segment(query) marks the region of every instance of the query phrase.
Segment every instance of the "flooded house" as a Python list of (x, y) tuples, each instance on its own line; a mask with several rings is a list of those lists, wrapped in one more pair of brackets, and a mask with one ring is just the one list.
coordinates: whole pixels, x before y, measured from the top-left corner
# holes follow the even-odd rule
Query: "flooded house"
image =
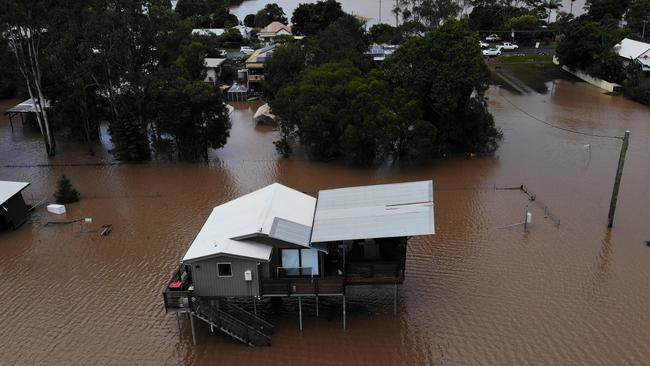
[(30, 207), (25, 202), (22, 195), (22, 191), (29, 186), (30, 183), (22, 182), (4, 181), (0, 181), (0, 231), (8, 229), (15, 229), (21, 226), (26, 221), (29, 216)]
[(171, 312), (188, 314), (194, 339), (194, 317), (249, 345), (269, 345), (273, 326), (264, 320), (236, 305), (234, 299), (247, 299), (254, 304), (272, 298), (298, 297), (299, 326), (302, 330), (302, 302), (304, 297), (316, 302), (317, 315), (319, 297), (339, 297), (342, 303), (343, 327), (346, 328), (346, 288), (353, 286), (393, 285), (397, 297), (397, 286), (404, 281), (408, 240), (411, 236), (434, 234), (433, 185), (431, 181), (390, 184), (323, 190), (315, 197), (275, 183), (214, 208), (182, 259), (180, 267), (174, 274), (163, 294), (166, 311)]

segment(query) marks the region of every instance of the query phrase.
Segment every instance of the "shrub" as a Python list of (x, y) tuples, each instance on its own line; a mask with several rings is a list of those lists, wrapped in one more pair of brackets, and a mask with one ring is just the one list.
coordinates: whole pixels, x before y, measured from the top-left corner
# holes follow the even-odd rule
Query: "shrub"
[(57, 181), (57, 190), (54, 195), (56, 202), (60, 204), (63, 204), (75, 202), (79, 200), (80, 196), (79, 192), (73, 187), (70, 180), (64, 175)]

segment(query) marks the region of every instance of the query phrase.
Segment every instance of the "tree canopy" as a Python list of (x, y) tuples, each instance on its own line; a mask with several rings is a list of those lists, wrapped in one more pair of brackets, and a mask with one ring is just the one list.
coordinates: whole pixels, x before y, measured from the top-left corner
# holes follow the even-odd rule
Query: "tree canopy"
[(283, 10), (279, 5), (275, 3), (267, 4), (267, 5), (256, 13), (254, 19), (254, 26), (258, 28), (262, 28), (275, 21), (285, 24), (287, 24), (288, 20)]
[(301, 3), (294, 11), (291, 19), (292, 25), (292, 30), (294, 34), (308, 36), (316, 34), (324, 29), (345, 14), (341, 8), (341, 4), (334, 0), (326, 0), (313, 3)]

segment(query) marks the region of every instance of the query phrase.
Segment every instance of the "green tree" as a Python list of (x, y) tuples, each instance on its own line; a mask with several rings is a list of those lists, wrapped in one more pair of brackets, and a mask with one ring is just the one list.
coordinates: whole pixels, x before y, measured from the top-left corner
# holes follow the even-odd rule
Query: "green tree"
[(650, 23), (647, 21), (650, 20), (650, 0), (630, 0), (629, 8), (626, 14), (626, 18), (628, 26), (632, 32), (641, 37), (644, 27), (644, 20), (645, 22), (645, 35), (647, 38), (650, 34)]
[(380, 23), (372, 26), (368, 34), (370, 41), (380, 44), (398, 44), (403, 41), (400, 30), (397, 28), (385, 23)]
[(434, 32), (430, 32), (421, 37), (408, 40), (385, 62), (385, 75), (393, 84), (408, 90), (419, 98), (423, 111), (423, 119), (430, 121), (437, 130), (437, 153), (441, 155), (452, 152), (465, 152), (488, 153), (495, 150), (501, 135), (487, 109), (484, 93), (489, 83), (489, 72), (482, 58), (476, 34), (470, 30), (468, 23), (450, 18)]
[(187, 160), (208, 159), (208, 148), (222, 148), (226, 143), (231, 125), (227, 109), (221, 94), (208, 84), (201, 81), (185, 79), (188, 72), (175, 68), (158, 73), (156, 80), (156, 95), (155, 108), (161, 134), (172, 136), (180, 160)]
[(178, 57), (175, 63), (180, 69), (185, 70), (187, 79), (192, 80), (203, 80), (205, 75), (205, 69), (204, 60), (208, 52), (202, 42), (194, 41), (182, 47), (181, 53)]
[(517, 40), (524, 43), (532, 41), (536, 36), (535, 31), (539, 29), (540, 25), (539, 19), (536, 15), (532, 14), (525, 14), (519, 16), (513, 17), (506, 20), (504, 24), (504, 28), (512, 30), (517, 31)]
[(354, 16), (348, 14), (344, 14), (320, 32), (307, 40), (307, 46), (309, 58), (313, 64), (321, 64), (335, 61), (352, 60), (355, 64), (360, 65), (363, 59), (363, 54), (368, 48), (369, 43), (362, 25)]
[(620, 20), (622, 18), (628, 7), (629, 0), (587, 0), (585, 6), (589, 18), (597, 22), (600, 22), (607, 18), (610, 18), (616, 21)]
[(244, 25), (248, 27), (255, 27), (255, 14), (247, 14), (244, 19)]
[(334, 0), (326, 0), (315, 3), (307, 3), (299, 4), (293, 13), (291, 20), (293, 33), (299, 35), (311, 36), (321, 31), (345, 14), (341, 8), (341, 4)]
[(64, 204), (71, 203), (79, 201), (80, 195), (78, 191), (73, 187), (70, 180), (63, 174), (57, 182), (57, 187), (56, 191), (54, 195), (56, 202), (60, 204)]
[(287, 19), (283, 10), (277, 3), (272, 3), (267, 5), (255, 14), (254, 21), (255, 27), (262, 28), (275, 21), (285, 24), (289, 23)]
[(271, 103), (274, 112), (279, 118), (279, 127), (282, 137), (275, 145), (284, 156), (290, 154), (292, 145), (298, 142), (316, 159), (325, 160), (341, 159), (353, 165), (368, 165), (391, 158), (395, 161), (402, 159), (425, 159), (433, 156), (436, 149), (436, 128), (429, 122), (422, 120), (422, 111), (417, 100), (412, 93), (401, 88), (394, 88), (383, 79), (380, 71), (375, 70), (364, 76), (351, 62), (329, 63), (317, 67), (311, 66), (306, 69), (292, 82), (283, 87)]
[(296, 77), (306, 66), (306, 53), (303, 46), (297, 43), (290, 43), (278, 46), (273, 51), (272, 56), (266, 59), (264, 70), (264, 90), (266, 95), (269, 99), (273, 99), (275, 95), (283, 86), (288, 84), (293, 81)]

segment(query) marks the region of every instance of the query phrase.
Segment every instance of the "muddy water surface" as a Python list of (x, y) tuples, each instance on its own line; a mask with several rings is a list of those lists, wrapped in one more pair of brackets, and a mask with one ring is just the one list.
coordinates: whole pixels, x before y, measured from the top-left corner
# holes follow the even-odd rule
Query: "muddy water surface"
[[(13, 134), (6, 119), (0, 120), (0, 179), (31, 181), (24, 195), (32, 203), (50, 197), (58, 176), (67, 174), (84, 197), (79, 203), (69, 205), (65, 218), (93, 217), (92, 225), (44, 226), (48, 220), (59, 220), (39, 208), (20, 230), (0, 234), (0, 277), (5, 285), (0, 301), (0, 365), (57, 364), (101, 365), (146, 364), (244, 365), (257, 364), (366, 364), (557, 364), (576, 365), (646, 364), (650, 356), (650, 248), (643, 243), (650, 237), (650, 109), (624, 99), (606, 95), (586, 84), (562, 80), (549, 84), (548, 93), (517, 95), (496, 87), (489, 91), (490, 107), (505, 139), (494, 158), (455, 157), (417, 168), (350, 169), (342, 165), (315, 163), (301, 157), (283, 160), (273, 151), (274, 130), (252, 123), (255, 104), (238, 104), (233, 115), (233, 130), (227, 146), (211, 154), (210, 164), (184, 164), (161, 161), (139, 165), (91, 165), (96, 162), (111, 162), (109, 137), (94, 146), (95, 156), (87, 156), (85, 146), (61, 140), (57, 157), (47, 160), (38, 134), (17, 124)], [(192, 347), (188, 322), (183, 319), (180, 337), (173, 316), (164, 313), (160, 290), (213, 206), (276, 181), (312, 194), (326, 188), (433, 178), (435, 185), (436, 235), (412, 239), (408, 252), (406, 280), (400, 291), (397, 316), (392, 314), (392, 289), (379, 288), (370, 296), (352, 293), (347, 331), (342, 330), (340, 303), (330, 300), (319, 319), (307, 303), (304, 332), (299, 332), (296, 304), (287, 304), (281, 314), (270, 316), (277, 329), (271, 348), (248, 348), (198, 326), (198, 345)], [(521, 112), (590, 134), (621, 135), (628, 128), (632, 133), (614, 230), (606, 231), (606, 217), (621, 141), (573, 134), (546, 126)], [(527, 204), (534, 217), (527, 233), (521, 227), (499, 228), (521, 221)], [(538, 197), (533, 204), (519, 191), (493, 189), (524, 184)], [(95, 230), (106, 222), (115, 225), (112, 235), (101, 238)], [(544, 205), (561, 225), (545, 217)], [(14, 101), (2, 101), (0, 109), (6, 109)]]

